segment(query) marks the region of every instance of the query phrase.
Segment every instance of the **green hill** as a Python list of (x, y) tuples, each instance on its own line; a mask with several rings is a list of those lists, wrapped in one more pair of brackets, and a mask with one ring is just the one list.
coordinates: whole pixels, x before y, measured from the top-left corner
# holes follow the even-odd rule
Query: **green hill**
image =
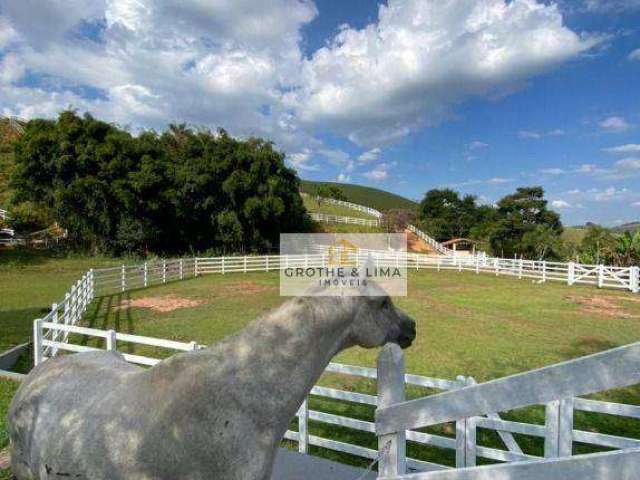
[(319, 186), (324, 185), (330, 185), (339, 188), (348, 201), (354, 203), (370, 207), (381, 211), (385, 211), (393, 209), (416, 209), (417, 203), (404, 197), (379, 189), (359, 185), (328, 182), (319, 182), (306, 180), (302, 180), (301, 185), (302, 191), (311, 195), (315, 195)]

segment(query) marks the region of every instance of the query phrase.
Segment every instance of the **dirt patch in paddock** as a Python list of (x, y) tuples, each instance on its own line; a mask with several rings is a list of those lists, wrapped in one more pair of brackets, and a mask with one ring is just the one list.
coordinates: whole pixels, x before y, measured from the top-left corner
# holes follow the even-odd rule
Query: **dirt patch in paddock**
[(217, 293), (230, 294), (237, 296), (241, 296), (252, 295), (270, 291), (276, 290), (276, 287), (269, 285), (265, 285), (257, 283), (250, 281), (244, 281), (240, 282), (224, 285)]
[(581, 296), (567, 296), (566, 299), (581, 306), (580, 311), (589, 314), (595, 314), (606, 317), (617, 318), (640, 318), (640, 316), (632, 314), (626, 310), (618, 302), (625, 300), (612, 297), (598, 296), (585, 297)]
[(168, 296), (152, 297), (146, 297), (134, 299), (124, 300), (121, 302), (118, 308), (122, 309), (133, 308), (147, 308), (152, 310), (152, 311), (164, 313), (184, 308), (191, 308), (196, 307), (205, 303), (204, 300), (180, 297), (173, 295), (166, 295)]

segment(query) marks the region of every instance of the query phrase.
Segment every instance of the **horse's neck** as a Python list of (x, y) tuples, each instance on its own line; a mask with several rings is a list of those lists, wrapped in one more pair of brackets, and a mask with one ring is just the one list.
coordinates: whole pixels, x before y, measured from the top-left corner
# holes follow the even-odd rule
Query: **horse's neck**
[(302, 401), (319, 378), (334, 355), (350, 344), (349, 329), (353, 315), (352, 301), (333, 298), (292, 299), (277, 310), (254, 322), (238, 335), (220, 345), (229, 366), (218, 373), (234, 375), (232, 381), (235, 388), (239, 389), (239, 399), (249, 409), (254, 402), (261, 417), (276, 425), (283, 425), (294, 415)]

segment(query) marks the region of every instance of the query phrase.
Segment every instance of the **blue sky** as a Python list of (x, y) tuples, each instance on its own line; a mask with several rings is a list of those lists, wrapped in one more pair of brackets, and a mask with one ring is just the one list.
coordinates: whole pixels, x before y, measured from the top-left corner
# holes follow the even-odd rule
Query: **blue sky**
[(493, 202), (522, 185), (543, 184), (550, 200), (567, 225), (593, 221), (609, 225), (640, 220), (640, 0), (580, 0), (542, 3), (531, 0), (453, 0), (328, 1), (292, 0), (213, 2), (196, 0), (22, 1), (0, 0), (0, 114), (24, 117), (53, 116), (69, 105), (137, 131), (142, 128), (162, 129), (169, 121), (223, 128), (238, 136), (258, 135), (273, 139), (302, 178), (369, 184), (418, 200), (430, 188), (446, 186), (477, 195), (482, 202)]

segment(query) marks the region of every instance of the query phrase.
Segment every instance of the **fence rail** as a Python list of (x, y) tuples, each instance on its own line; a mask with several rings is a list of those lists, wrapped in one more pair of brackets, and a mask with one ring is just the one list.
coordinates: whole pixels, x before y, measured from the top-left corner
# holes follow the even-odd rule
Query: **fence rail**
[(361, 225), (369, 227), (377, 227), (381, 224), (379, 219), (368, 219), (335, 215), (330, 214), (314, 213), (310, 213), (311, 218), (316, 221), (328, 223), (335, 223), (352, 224)]
[[(402, 353), (397, 345), (388, 345), (383, 348), (378, 360), (380, 403), (376, 412), (376, 432), (379, 439), (380, 477), (386, 479), (483, 479), (505, 474), (496, 478), (518, 478), (543, 479), (542, 473), (558, 475), (552, 478), (635, 478), (627, 468), (617, 464), (622, 455), (633, 452), (636, 473), (640, 440), (574, 429), (574, 412), (579, 410), (612, 415), (627, 415), (631, 418), (639, 418), (640, 406), (589, 400), (575, 397), (640, 383), (640, 342), (535, 370), (479, 384), (473, 382), (461, 388), (430, 396), (408, 401), (404, 399), (404, 363)], [(484, 457), (505, 462), (525, 462), (507, 466), (471, 468), (452, 474), (430, 476), (425, 474), (407, 475), (405, 447), (409, 431), (445, 423), (456, 421), (457, 467), (475, 467), (477, 457)], [(487, 448), (477, 445), (477, 427), (544, 438), (544, 460), (509, 448), (500, 455), (487, 455)], [(511, 410), (538, 404), (546, 405), (544, 426), (507, 421), (491, 416), (498, 412)], [(605, 457), (584, 455), (565, 462), (558, 460), (573, 455), (574, 441), (609, 448), (623, 449), (628, 452), (605, 453)], [(594, 458), (611, 471), (605, 475), (591, 464)]]

